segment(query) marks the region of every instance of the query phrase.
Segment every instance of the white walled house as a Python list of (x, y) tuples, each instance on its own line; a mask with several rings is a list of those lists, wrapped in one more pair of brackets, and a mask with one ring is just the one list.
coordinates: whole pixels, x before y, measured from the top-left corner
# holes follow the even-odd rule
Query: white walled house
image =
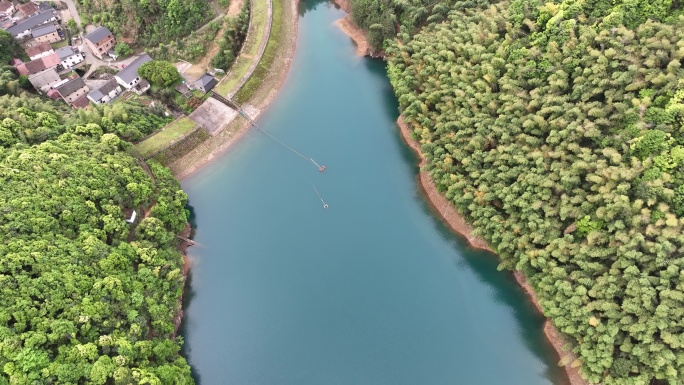
[(89, 93), (86, 97), (95, 104), (104, 104), (112, 100), (122, 92), (122, 88), (115, 79), (111, 79), (101, 87), (98, 89)]
[(116, 81), (122, 86), (128, 90), (129, 90), (136, 86), (142, 79), (138, 74), (138, 68), (143, 64), (153, 60), (148, 54), (144, 53), (137, 58), (118, 73), (115, 76)]
[(60, 63), (64, 69), (72, 68), (83, 61), (84, 57), (79, 50), (69, 46), (59, 48), (56, 52), (60, 59)]

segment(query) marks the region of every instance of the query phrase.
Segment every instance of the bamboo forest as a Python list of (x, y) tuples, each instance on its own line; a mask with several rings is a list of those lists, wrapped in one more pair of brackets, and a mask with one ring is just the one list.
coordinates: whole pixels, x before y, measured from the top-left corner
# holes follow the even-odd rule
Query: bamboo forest
[[(182, 271), (183, 261), (175, 234), (183, 230), (187, 219), (185, 195), (168, 169), (153, 162), (147, 167), (126, 152), (131, 146), (121, 138), (137, 139), (165, 124), (169, 119), (152, 113), (142, 106), (128, 103), (94, 108), (88, 111), (74, 111), (63, 103), (43, 100), (25, 93), (20, 96), (0, 95), (0, 208), (0, 352), (1, 384), (74, 383), (117, 383), (180, 384), (192, 382), (189, 365), (179, 354), (183, 338), (177, 337), (173, 318), (180, 312), (180, 300), (185, 279)], [(135, 208), (139, 216), (134, 225), (125, 221)]]
[(521, 270), (537, 293), (545, 314), (571, 341), (578, 360), (571, 363), (590, 383), (617, 384), (684, 384), (684, 217), (684, 73), (681, 67), (684, 56), (684, 21), (680, 1), (602, 0), (544, 2), (536, 0), (516, 0), (497, 3), (354, 0), (351, 11), (356, 22), (369, 31), (369, 42), (384, 43), (389, 75), (403, 115), (429, 161), (428, 169), (438, 188), (473, 225), (501, 257), (500, 268)]
[[(675, 0), (351, 0), (351, 20), (363, 29), (374, 54), (384, 57), (401, 114), (427, 159), (426, 169), (439, 190), (500, 257), (499, 269), (520, 271), (534, 290), (544, 314), (567, 339), (574, 361), (559, 363), (575, 367), (588, 383), (611, 385), (684, 385), (684, 2)], [(179, 333), (187, 265), (178, 242), (189, 233), (188, 198), (170, 170), (154, 160), (145, 163), (132, 145), (173, 121), (160, 103), (126, 100), (81, 111), (31, 93), (28, 76), (18, 76), (7, 63), (14, 58), (29, 59), (7, 32), (0, 31), (0, 230), (0, 385), (56, 383), (131, 384), (194, 384), (189, 364), (180, 352), (185, 340)], [(142, 1), (78, 0), (86, 23), (106, 25), (137, 49), (163, 49), (205, 24), (216, 34), (220, 28), (217, 19), (229, 1), (208, 2), (196, 0)], [(250, 29), (250, 3), (245, 0), (236, 22), (227, 25), (209, 63), (229, 72)], [(260, 83), (279, 43), (267, 35), (262, 45), (268, 59), (251, 80)], [(179, 78), (157, 79), (160, 61), (146, 66), (151, 83), (178, 83)], [(267, 17), (283, 17), (280, 2)], [(275, 20), (276, 40), (282, 26)]]

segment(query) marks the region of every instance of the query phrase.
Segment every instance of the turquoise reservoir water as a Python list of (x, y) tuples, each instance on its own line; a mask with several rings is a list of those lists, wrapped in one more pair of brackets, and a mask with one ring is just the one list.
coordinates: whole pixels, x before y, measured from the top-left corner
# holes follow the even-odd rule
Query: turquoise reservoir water
[[(496, 271), (497, 259), (489, 254), (470, 250), (434, 216), (416, 188), (416, 158), (402, 142), (395, 124), (398, 111), (382, 62), (355, 57), (353, 44), (333, 23), (344, 15), (327, 2), (306, 2), (301, 5), (297, 53), (288, 80), (275, 102), (257, 122), (261, 127), (328, 168), (324, 173), (260, 132), (252, 131), (218, 161), (183, 182), (194, 213), (197, 245), (189, 250), (193, 261), (184, 322), (185, 352), (200, 384), (300, 385), (307, 384), (415, 384), (522, 385), (552, 384), (557, 377), (556, 358), (542, 337), (542, 321), (508, 273)], [(316, 187), (330, 207), (324, 210), (312, 186)]]

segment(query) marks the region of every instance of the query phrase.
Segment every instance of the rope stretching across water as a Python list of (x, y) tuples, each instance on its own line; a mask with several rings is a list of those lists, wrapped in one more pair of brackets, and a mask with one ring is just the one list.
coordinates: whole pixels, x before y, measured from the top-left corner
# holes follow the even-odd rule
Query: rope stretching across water
[(324, 209), (325, 208), (328, 208), (328, 204), (326, 204), (320, 194), (316, 188), (313, 184), (311, 184), (317, 195), (323, 204)]
[(270, 137), (275, 141), (291, 151), (304, 159), (313, 163), (320, 171), (321, 166), (311, 158), (305, 156), (283, 142), (271, 134), (266, 131), (261, 129), (240, 107), (238, 112), (246, 118), (254, 128)]

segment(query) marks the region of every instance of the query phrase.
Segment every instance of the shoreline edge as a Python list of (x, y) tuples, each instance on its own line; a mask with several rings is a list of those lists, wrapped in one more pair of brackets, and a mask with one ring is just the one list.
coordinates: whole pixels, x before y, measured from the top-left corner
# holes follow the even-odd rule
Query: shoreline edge
[[(411, 136), (411, 130), (400, 115), (397, 121), (403, 141), (416, 153), (420, 160), (419, 164), (418, 185), (428, 204), (434, 209), (453, 231), (466, 239), (471, 247), (497, 254), (484, 240), (472, 234), (473, 229), (448, 201), (445, 197), (438, 192), (436, 186), (427, 172), (422, 169), (427, 163), (419, 144)], [(513, 271), (512, 273), (516, 281), (525, 292), (537, 311), (546, 318), (543, 328), (544, 335), (556, 352), (560, 362), (568, 362), (563, 368), (569, 385), (590, 385), (580, 375), (578, 369), (569, 365), (577, 358), (573, 353), (562, 350), (567, 342), (548, 317), (545, 316), (534, 291), (520, 271)], [(285, 54), (275, 59), (281, 64), (272, 66), (279, 69), (277, 85), (263, 99), (256, 92), (253, 98), (248, 104), (256, 104), (260, 107), (256, 118), (261, 115), (275, 98), (284, 84), (290, 69), (296, 46), (298, 30), (298, 0), (293, 0), (291, 4), (292, 10), (288, 17), (292, 27), (292, 35), (282, 40), (288, 44)], [(183, 180), (209, 164), (217, 157), (223, 153), (245, 134), (251, 125), (245, 120), (229, 139), (205, 158), (176, 175), (177, 179)], [(376, 57), (371, 53), (364, 32), (352, 22), (349, 14), (335, 23), (339, 28), (353, 40), (357, 47), (357, 55)], [(181, 252), (184, 261), (182, 269), (187, 284), (192, 260), (188, 255), (186, 246)], [(179, 312), (174, 317), (176, 332), (182, 323), (184, 310), (182, 305)], [(333, 2), (346, 12), (350, 12), (348, 0), (333, 0)], [(185, 286), (178, 302), (181, 302), (186, 288)]]
[[(412, 138), (412, 130), (404, 120), (404, 115), (400, 115), (396, 123), (399, 128), (402, 139), (416, 154), (420, 159), (419, 163), (418, 186), (428, 203), (448, 225), (452, 231), (465, 238), (468, 242), (470, 247), (491, 252), (497, 254), (482, 238), (473, 235), (473, 228), (447, 199), (439, 193), (435, 184), (428, 172), (423, 169), (427, 162), (418, 142)], [(563, 366), (566, 382), (570, 385), (590, 385), (587, 381), (582, 378), (577, 367), (571, 365), (577, 358), (573, 352), (562, 349), (568, 342), (562, 334), (544, 313), (534, 290), (520, 271), (513, 271), (512, 273), (515, 279), (539, 313), (546, 318), (544, 322), (543, 331), (547, 340), (556, 352), (559, 359), (559, 366)], [(560, 365), (561, 361), (566, 365)]]

